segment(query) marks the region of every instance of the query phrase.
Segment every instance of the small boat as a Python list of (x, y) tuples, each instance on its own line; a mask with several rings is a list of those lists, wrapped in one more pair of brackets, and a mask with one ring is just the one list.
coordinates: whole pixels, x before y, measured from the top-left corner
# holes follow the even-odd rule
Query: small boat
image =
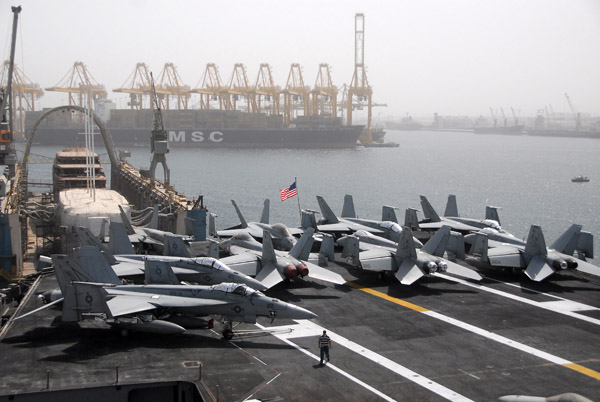
[(579, 175), (571, 179), (572, 182), (580, 182), (578, 183), (584, 182), (588, 182), (590, 181), (588, 177), (586, 176)]

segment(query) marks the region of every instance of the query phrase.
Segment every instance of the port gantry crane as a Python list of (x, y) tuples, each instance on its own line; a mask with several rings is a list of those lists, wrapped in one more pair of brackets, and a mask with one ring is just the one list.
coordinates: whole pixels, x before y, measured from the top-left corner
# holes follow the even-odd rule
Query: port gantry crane
[(133, 111), (135, 109), (142, 110), (145, 97), (148, 96), (150, 102), (149, 106), (152, 107), (150, 95), (151, 95), (151, 78), (148, 66), (144, 63), (137, 63), (135, 68), (123, 85), (119, 88), (113, 90), (113, 92), (120, 93), (128, 93), (130, 97), (128, 104)]
[[(13, 70), (12, 77), (12, 98), (10, 104), (14, 106), (13, 110), (16, 115), (14, 121), (15, 125), (14, 130), (15, 137), (19, 137), (24, 138), (25, 112), (31, 111), (35, 111), (35, 101), (44, 94), (43, 89), (37, 84), (32, 83), (30, 80), (19, 68), (15, 63)], [(10, 67), (10, 60), (4, 62), (0, 71), (0, 88), (7, 94), (7, 86)]]
[(253, 94), (256, 100), (256, 112), (260, 113), (264, 111), (267, 112), (268, 110), (267, 106), (270, 101), (271, 107), (269, 112), (273, 115), (278, 115), (280, 112), (280, 100), (281, 88), (275, 85), (272, 74), (271, 66), (266, 63), (260, 64), (258, 75), (254, 85)]
[(319, 70), (315, 81), (315, 85), (311, 93), (311, 111), (312, 115), (328, 116), (333, 118), (337, 117), (337, 100), (338, 88), (332, 84), (329, 64), (324, 63), (319, 64)]
[(208, 63), (201, 79), (194, 89), (191, 90), (191, 93), (196, 93), (200, 94), (200, 109), (205, 110), (211, 109), (211, 101), (218, 101), (220, 110), (230, 110), (229, 90), (223, 83), (219, 73), (218, 68), (215, 63)]
[(291, 64), (285, 89), (280, 93), (283, 95), (284, 111), (284, 123), (290, 124), (300, 108), (303, 112), (303, 116), (309, 116), (309, 110), (310, 87), (304, 85), (301, 67), (298, 63)]
[(228, 89), (230, 109), (233, 110), (237, 110), (237, 104), (239, 100), (243, 100), (244, 97), (246, 101), (246, 111), (252, 112), (257, 110), (256, 100), (253, 95), (254, 89), (249, 83), (245, 66), (241, 63), (236, 63), (228, 84)]
[(104, 86), (99, 84), (93, 77), (83, 62), (77, 61), (65, 76), (54, 87), (46, 88), (45, 91), (63, 92), (68, 94), (68, 106), (74, 105), (86, 108), (85, 101), (86, 95), (95, 101), (107, 97), (107, 92)]
[(580, 131), (581, 127), (581, 118), (580, 113), (578, 113), (572, 103), (570, 98), (566, 92), (565, 95), (565, 96), (571, 110), (575, 118), (576, 124), (576, 131)]
[(170, 98), (175, 97), (177, 101), (177, 109), (188, 109), (188, 105), (191, 94), (190, 86), (184, 84), (177, 70), (176, 66), (172, 63), (165, 63), (162, 71), (158, 79), (158, 84), (155, 88), (156, 93), (160, 102), (160, 106), (166, 110), (170, 110)]

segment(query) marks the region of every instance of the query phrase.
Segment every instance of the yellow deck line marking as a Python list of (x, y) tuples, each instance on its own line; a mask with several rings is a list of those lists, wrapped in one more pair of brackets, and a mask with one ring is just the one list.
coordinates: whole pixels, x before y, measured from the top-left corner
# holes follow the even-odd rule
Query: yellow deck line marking
[(564, 367), (568, 368), (600, 381), (600, 373), (596, 371), (542, 351), (528, 346), (474, 326), (441, 314), (383, 293), (352, 282), (345, 283), (354, 288), (397, 304), (418, 312), (422, 312), (431, 317), (474, 333), (508, 346), (512, 347)]
[(424, 308), (403, 300), (387, 295), (384, 293), (356, 284), (352, 282), (347, 282), (346, 284), (352, 287), (365, 292), (403, 306), (412, 310), (419, 312), (424, 312), (429, 310)]
[(568, 363), (570, 364), (565, 364), (564, 367), (566, 367), (596, 379), (596, 380), (600, 380), (600, 372), (598, 372), (575, 363)]

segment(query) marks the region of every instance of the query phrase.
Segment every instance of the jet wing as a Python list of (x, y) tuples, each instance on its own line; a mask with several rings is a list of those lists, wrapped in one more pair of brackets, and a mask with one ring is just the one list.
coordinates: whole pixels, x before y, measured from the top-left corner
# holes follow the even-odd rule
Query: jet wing
[(496, 266), (501, 266), (523, 268), (525, 267), (525, 262), (521, 254), (521, 249), (517, 247), (510, 245), (503, 245), (498, 247), (488, 249), (488, 259), (491, 265)]
[(359, 257), (360, 262), (363, 269), (367, 270), (376, 271), (392, 271), (394, 268), (394, 259), (392, 255), (388, 250), (382, 248), (374, 247), (366, 251), (360, 252)]
[(218, 237), (232, 237), (237, 234), (240, 233), (248, 233), (248, 232), (247, 228), (239, 228), (237, 229), (230, 229), (218, 230), (217, 233)]
[(115, 296), (107, 301), (107, 305), (110, 310), (111, 314), (115, 317), (133, 314), (146, 311), (150, 311), (159, 308), (166, 308), (183, 309), (197, 307), (213, 306), (227, 304), (226, 302), (212, 299), (181, 297), (149, 293), (133, 292), (129, 291), (125, 292), (107, 288), (108, 295)]
[(415, 261), (406, 257), (402, 262), (398, 270), (395, 274), (395, 276), (401, 284), (410, 285), (420, 278), (424, 275), (423, 271), (417, 266)]
[(482, 278), (478, 273), (473, 270), (458, 264), (444, 259), (444, 261), (447, 265), (447, 269), (446, 272), (452, 274), (471, 279), (477, 280), (481, 280)]
[(315, 264), (305, 261), (306, 264), (309, 270), (309, 277), (329, 282), (336, 284), (345, 284), (346, 280), (340, 275), (327, 269), (321, 267)]
[(445, 225), (450, 226), (452, 230), (463, 232), (475, 231), (479, 230), (479, 228), (459, 222), (448, 220), (444, 220), (440, 222), (427, 222), (423, 223), (419, 222), (419, 227), (424, 230), (436, 230), (440, 228)]
[(525, 270), (525, 274), (531, 279), (535, 281), (541, 281), (555, 272), (550, 265), (546, 262), (545, 258), (539, 256), (535, 256), (530, 262)]
[(268, 288), (272, 287), (283, 281), (285, 278), (279, 271), (274, 264), (270, 263), (261, 269), (259, 273), (257, 274), (255, 279), (262, 283), (262, 284)]
[(325, 224), (321, 225), (317, 225), (317, 230), (321, 232), (328, 233), (332, 233), (345, 232), (349, 233), (355, 231), (346, 224), (341, 222), (339, 223)]
[(240, 254), (230, 256), (220, 259), (221, 262), (228, 266), (232, 269), (242, 273), (246, 275), (252, 276), (256, 276), (261, 266), (259, 257), (255, 253), (245, 252)]
[(118, 263), (111, 266), (112, 268), (119, 277), (129, 276), (144, 275), (144, 267), (143, 262), (132, 260), (119, 258), (117, 259)]
[(578, 265), (576, 269), (578, 271), (597, 276), (600, 276), (600, 267), (596, 266), (592, 264), (579, 259), (577, 259), (577, 263)]

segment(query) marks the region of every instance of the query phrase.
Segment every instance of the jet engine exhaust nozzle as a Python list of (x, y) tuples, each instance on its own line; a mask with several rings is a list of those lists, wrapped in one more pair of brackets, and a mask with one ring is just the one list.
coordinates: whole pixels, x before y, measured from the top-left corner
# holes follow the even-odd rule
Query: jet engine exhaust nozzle
[(304, 264), (299, 264), (296, 268), (299, 276), (304, 277), (308, 276), (309, 272), (309, 271), (308, 267)]
[(289, 265), (284, 268), (284, 275), (287, 279), (294, 280), (295, 280), (298, 275), (298, 272), (296, 268), (292, 265)]
[(566, 261), (562, 259), (555, 259), (552, 264), (553, 268), (557, 269), (558, 270), (564, 270), (568, 268), (568, 265)]

